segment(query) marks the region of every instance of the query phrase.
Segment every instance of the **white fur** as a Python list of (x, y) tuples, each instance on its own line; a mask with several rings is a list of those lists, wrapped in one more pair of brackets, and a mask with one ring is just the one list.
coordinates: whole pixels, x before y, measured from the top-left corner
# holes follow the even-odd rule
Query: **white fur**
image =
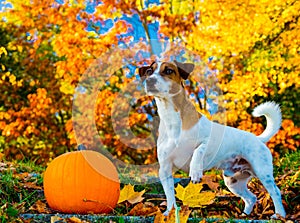
[[(223, 174), (225, 183), (231, 192), (242, 198), (245, 203), (244, 213), (250, 214), (256, 201), (256, 196), (247, 189), (247, 184), (251, 177), (258, 177), (272, 197), (275, 207), (275, 213), (285, 217), (285, 212), (281, 200), (280, 192), (275, 183), (273, 175), (272, 156), (267, 146), (263, 143), (276, 133), (280, 127), (281, 117), (279, 106), (272, 102), (265, 103), (254, 109), (254, 115), (259, 116), (264, 115), (267, 119), (267, 127), (263, 134), (258, 136), (248, 132), (215, 123), (207, 119), (204, 115), (189, 129), (183, 131), (180, 111), (174, 107), (172, 97), (176, 94), (169, 94), (171, 82), (163, 79), (157, 71), (147, 78), (153, 82), (145, 80), (149, 85), (145, 84), (146, 92), (154, 96), (156, 101), (160, 118), (159, 135), (157, 143), (158, 160), (160, 165), (159, 176), (167, 198), (167, 208), (166, 215), (176, 204), (174, 189), (174, 181), (172, 176), (172, 172), (174, 168), (183, 170), (189, 173), (192, 182), (196, 183), (200, 181), (204, 171), (215, 167), (223, 170)], [(178, 93), (185, 94), (184, 90)]]
[(265, 116), (267, 120), (267, 125), (265, 131), (260, 135), (257, 137), (263, 142), (268, 142), (272, 136), (276, 134), (280, 128), (282, 119), (281, 114), (280, 106), (273, 102), (267, 102), (262, 104), (261, 104), (255, 108), (254, 109), (252, 113), (253, 116), (256, 117)]

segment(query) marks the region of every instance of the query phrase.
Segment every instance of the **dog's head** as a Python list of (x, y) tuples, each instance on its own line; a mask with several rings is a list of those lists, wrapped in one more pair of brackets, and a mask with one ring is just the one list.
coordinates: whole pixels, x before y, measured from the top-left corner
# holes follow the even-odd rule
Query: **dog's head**
[(180, 92), (183, 86), (182, 82), (187, 79), (189, 75), (194, 69), (194, 64), (190, 63), (183, 63), (175, 61), (173, 62), (154, 62), (149, 66), (139, 68), (139, 74), (144, 84), (145, 89), (147, 94), (150, 95), (163, 98), (167, 98)]

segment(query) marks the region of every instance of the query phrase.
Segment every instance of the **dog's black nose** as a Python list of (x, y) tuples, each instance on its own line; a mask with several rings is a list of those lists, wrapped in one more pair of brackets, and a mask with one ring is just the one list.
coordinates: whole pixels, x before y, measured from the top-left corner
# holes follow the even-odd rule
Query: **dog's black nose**
[(153, 78), (150, 78), (146, 79), (146, 82), (147, 86), (154, 86), (157, 81), (157, 80)]

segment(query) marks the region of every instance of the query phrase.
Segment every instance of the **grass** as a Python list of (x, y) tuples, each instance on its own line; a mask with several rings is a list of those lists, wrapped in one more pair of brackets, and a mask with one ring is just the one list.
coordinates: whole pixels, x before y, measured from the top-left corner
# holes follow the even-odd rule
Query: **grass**
[[(43, 198), (40, 192), (35, 188), (41, 187), (43, 182), (42, 175), (44, 168), (37, 166), (31, 162), (24, 161), (22, 162), (2, 162), (2, 165), (0, 173), (0, 222), (8, 222), (17, 221), (18, 214), (25, 211), (39, 199)], [(32, 187), (37, 186), (34, 188), (30, 188), (30, 184)]]
[[(28, 213), (29, 208), (38, 200), (44, 200), (42, 190), (43, 180), (42, 175), (45, 169), (46, 168), (34, 164), (33, 162), (24, 161), (18, 162), (10, 162), (2, 161), (0, 168), (0, 223), (11, 222), (22, 222), (18, 217), (20, 213)], [(295, 207), (300, 205), (300, 196), (298, 193), (300, 189), (300, 151), (295, 151), (286, 154), (281, 158), (275, 161), (274, 166), (274, 175), (276, 176), (276, 180), (283, 193), (283, 198), (288, 208), (287, 212), (291, 215), (296, 213)], [(147, 193), (160, 194), (164, 194), (160, 184), (150, 184), (148, 185), (139, 185), (135, 187), (138, 191), (146, 189)], [(211, 207), (219, 213), (221, 213), (227, 210), (221, 205), (221, 201), (216, 200), (216, 202)], [(234, 199), (226, 206), (237, 207), (241, 209), (243, 204)], [(129, 207), (119, 207), (115, 213), (116, 216), (125, 214)], [(202, 217), (210, 216), (209, 207), (198, 210)], [(220, 177), (220, 183), (222, 189), (226, 187)], [(214, 174), (219, 174), (217, 170)], [(29, 187), (33, 185), (37, 187)]]
[(287, 153), (281, 158), (276, 161), (274, 167), (274, 174), (275, 176), (284, 174), (288, 171), (290, 170), (295, 171), (299, 170), (300, 166), (300, 150), (298, 150), (293, 152)]

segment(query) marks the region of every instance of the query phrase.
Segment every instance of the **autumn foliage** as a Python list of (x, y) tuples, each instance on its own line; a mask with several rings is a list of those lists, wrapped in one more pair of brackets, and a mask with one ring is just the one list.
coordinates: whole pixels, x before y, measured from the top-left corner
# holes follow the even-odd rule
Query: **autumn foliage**
[[(86, 71), (97, 58), (109, 59), (102, 56), (108, 52), (115, 51), (120, 43), (129, 45), (132, 40), (145, 42), (151, 39), (164, 39), (170, 42), (177, 42), (198, 55), (205, 64), (208, 75), (201, 74), (202, 79), (192, 77), (187, 85), (188, 92), (197, 95), (205, 86), (201, 80), (212, 76), (217, 80), (215, 84), (222, 93), (222, 106), (226, 111), (225, 115), (227, 124), (258, 134), (264, 129), (264, 120), (260, 118), (253, 119), (250, 114), (253, 108), (264, 101), (273, 100), (280, 104), (283, 114), (283, 125), (278, 134), (271, 139), (268, 145), (275, 156), (299, 149), (299, 99), (300, 67), (299, 40), (300, 28), (299, 20), (300, 2), (292, 0), (252, 1), (239, 0), (235, 1), (163, 1), (138, 1), (134, 0), (122, 1), (71, 1), (40, 0), (28, 1), (11, 0), (12, 7), (1, 10), (0, 48), (0, 149), (9, 158), (22, 159), (27, 158), (35, 160), (39, 163), (45, 163), (60, 154), (75, 149), (78, 142), (73, 128), (72, 107), (78, 84)], [(135, 68), (143, 63), (143, 58), (128, 62), (129, 67), (119, 66), (114, 62), (117, 68), (101, 88), (96, 101), (95, 118), (99, 136), (106, 149), (116, 157), (126, 162), (138, 164), (146, 164), (156, 162), (155, 149), (141, 151), (133, 149), (123, 143), (115, 132), (111, 117), (114, 101), (122, 90), (136, 79)], [(146, 138), (152, 130), (148, 127), (155, 124), (148, 121), (149, 116), (156, 117), (155, 108), (150, 98), (137, 98), (135, 107), (130, 110), (129, 126), (135, 135)], [(192, 98), (197, 108), (207, 114), (209, 96), (208, 89), (204, 98)], [(84, 103), (88, 106), (94, 106), (94, 102), (87, 99)], [(150, 52), (155, 53), (155, 47), (150, 43)], [(120, 121), (118, 125), (122, 128), (129, 127)], [(122, 55), (119, 59), (123, 57), (135, 58), (134, 55)], [(89, 140), (82, 139), (85, 144), (89, 145)], [(88, 130), (84, 135), (89, 136)]]

